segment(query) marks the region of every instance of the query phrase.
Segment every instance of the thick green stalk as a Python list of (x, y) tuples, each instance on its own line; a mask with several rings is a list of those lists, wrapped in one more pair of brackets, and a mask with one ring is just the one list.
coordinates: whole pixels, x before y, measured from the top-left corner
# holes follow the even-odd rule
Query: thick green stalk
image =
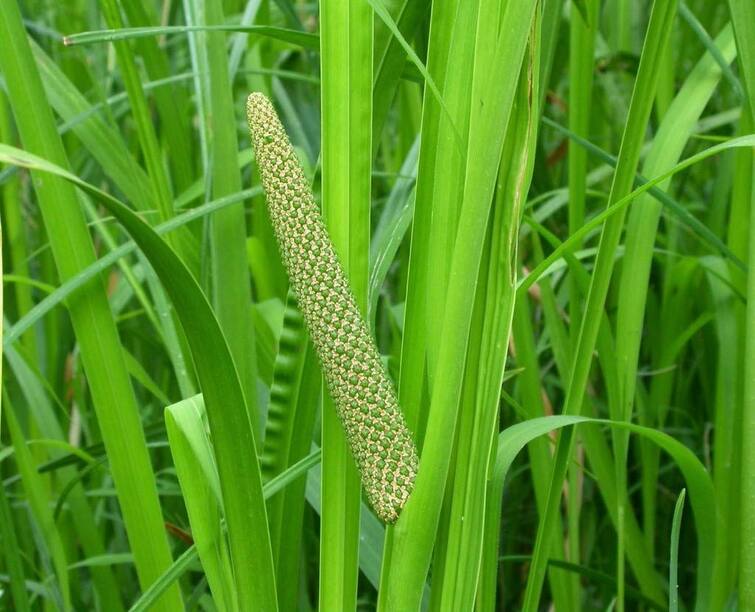
[[(169, 566), (171, 559), (163, 524), (155, 482), (134, 396), (122, 356), (120, 341), (103, 286), (98, 279), (69, 300), (69, 311), (80, 349), (103, 440), (108, 452), (109, 461), (141, 586), (146, 589)], [(63, 166), (67, 165), (66, 155), (56, 129), (29, 46), (16, 2), (3, 2), (0, 6), (0, 39), (6, 42), (0, 46), (0, 60), (21, 139), (27, 149)], [(94, 261), (93, 247), (72, 185), (53, 177), (46, 176), (33, 181), (49, 236), (50, 243), (60, 278), (66, 280)], [(175, 585), (160, 599), (157, 609), (174, 610), (182, 606), (179, 589)]]
[(464, 398), (461, 411), (456, 455), (452, 467), (454, 471), (448, 532), (446, 536), (444, 574), (435, 569), (441, 580), (433, 592), (440, 591), (440, 609), (466, 610), (473, 608), (479, 577), (483, 546), (485, 506), (489, 503), (496, 504), (501, 500), (486, 500), (486, 492), (492, 443), (497, 426), (497, 415), (516, 293), (517, 247), (520, 221), (533, 167), (539, 112), (536, 105), (539, 100), (539, 19), (535, 19), (528, 56), (524, 61), (502, 155), (495, 203), (489, 235), (490, 245), (483, 258), (478, 289), (478, 301), (472, 331), (477, 337), (470, 336), (465, 381), (465, 397), (469, 384), (472, 397)]
[[(749, 241), (745, 325), (744, 394), (742, 429), (741, 511), (738, 607), (743, 610), (755, 608), (755, 529), (752, 518), (755, 501), (755, 180), (751, 179), (749, 201)], [(747, 0), (730, 0), (729, 5), (736, 38), (742, 81), (747, 98), (742, 110), (750, 112), (749, 126), (755, 125), (755, 33), (752, 26), (755, 21), (755, 4)], [(750, 151), (749, 177), (755, 176), (755, 155)]]
[[(373, 10), (364, 0), (320, 0), (321, 137), (322, 181), (322, 214), (338, 258), (342, 263), (362, 317), (366, 317), (369, 255), (372, 153)], [(331, 390), (331, 397), (323, 394), (322, 415), (322, 495), (319, 600), (321, 609), (351, 609), (356, 606), (358, 570), (360, 486), (358, 473), (349, 454), (347, 441), (339, 421), (343, 412)], [(322, 370), (327, 382), (328, 372), (325, 366)], [(367, 490), (374, 507), (376, 501)]]
[(387, 588), (381, 590), (379, 609), (414, 610), (420, 605), (425, 579), (430, 563), (442, 505), (451, 456), (448, 446), (456, 425), (465, 361), (460, 358), (466, 351), (486, 228), (506, 132), (499, 126), (508, 125), (521, 65), (525, 53), (537, 2), (507, 3), (501, 20), (495, 2), (485, 2), (480, 11), (482, 17), (478, 22), (474, 75), (471, 96), (480, 102), (470, 122), (470, 137), (466, 161), (465, 186), (449, 277), (449, 287), (444, 316), (428, 423), (416, 488), (395, 528)]
[[(586, 4), (586, 16), (579, 15), (575, 5), (571, 5), (569, 65), (569, 129), (576, 134), (588, 138), (592, 107), (595, 39), (598, 31), (600, 0), (589, 0)], [(571, 142), (568, 154), (568, 186), (569, 190), (568, 219), (569, 232), (573, 233), (584, 223), (586, 202), (587, 151)], [(568, 487), (568, 560), (579, 564), (581, 539), (580, 535), (581, 493), (579, 484), (582, 478), (578, 464), (573, 463), (569, 470)], [(579, 321), (582, 315), (582, 295), (577, 280), (572, 273), (569, 278), (569, 289), (570, 343), (573, 351), (576, 344)], [(578, 608), (581, 604), (580, 583), (576, 576), (571, 576), (569, 580), (571, 588), (571, 608)]]
[[(427, 303), (431, 275), (430, 256), (430, 234), (433, 216), (433, 203), (432, 194), (437, 176), (436, 167), (439, 148), (441, 109), (439, 101), (428, 87), (424, 87), (422, 100), (420, 142), (414, 210), (412, 217), (411, 237), (406, 272), (406, 291), (401, 342), (398, 390), (400, 403), (404, 410), (410, 429), (415, 432), (418, 445), (422, 447), (426, 417), (426, 389), (428, 330), (426, 323)], [(433, 3), (430, 20), (429, 45), (426, 67), (437, 86), (443, 90), (447, 76), (449, 60), (448, 53), (456, 9), (454, 2)], [(393, 528), (386, 529), (386, 539), (383, 551), (380, 595), (386, 593), (392, 560)], [(375, 114), (378, 119), (381, 108), (376, 106)]]

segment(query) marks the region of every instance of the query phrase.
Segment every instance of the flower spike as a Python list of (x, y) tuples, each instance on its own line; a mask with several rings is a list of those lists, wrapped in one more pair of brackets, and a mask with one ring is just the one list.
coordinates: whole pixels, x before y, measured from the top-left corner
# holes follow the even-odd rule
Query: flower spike
[(331, 395), (357, 465), (368, 500), (382, 521), (395, 523), (413, 488), (419, 462), (416, 447), (399, 407), (395, 389), (383, 367), (377, 347), (360, 312), (307, 181), (287, 135), (271, 103), (263, 94), (253, 93), (247, 99), (247, 112), (252, 141), (275, 234), (288, 275), (321, 365)]

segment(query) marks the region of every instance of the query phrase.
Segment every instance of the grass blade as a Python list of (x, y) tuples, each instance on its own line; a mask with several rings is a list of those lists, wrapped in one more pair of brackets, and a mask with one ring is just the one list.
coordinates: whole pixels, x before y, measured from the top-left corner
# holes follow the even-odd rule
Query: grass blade
[(551, 265), (569, 251), (587, 235), (609, 218), (620, 212), (639, 196), (675, 174), (708, 158), (730, 149), (742, 148), (746, 149), (752, 147), (755, 142), (755, 135), (748, 135), (732, 139), (711, 147), (691, 156), (679, 163), (669, 170), (650, 180), (617, 201), (608, 208), (587, 222), (557, 247), (525, 277), (519, 282), (518, 291), (523, 292), (528, 290), (544, 273)]
[(26, 591), (24, 572), (12, 514), (4, 486), (0, 486), (0, 533), (2, 537), (6, 569), (9, 574), (12, 600), (13, 606), (20, 612), (30, 612), (31, 609)]
[[(560, 415), (533, 419), (512, 426), (500, 434), (498, 441), (498, 453), (494, 472), (497, 477), (507, 472), (514, 459), (524, 446), (536, 437), (565, 426), (581, 423), (590, 423), (608, 425), (613, 428), (639, 434), (669, 453), (685, 477), (694, 513), (698, 538), (698, 561), (697, 570), (700, 576), (705, 576), (698, 585), (697, 599), (704, 602), (709, 600), (713, 565), (715, 557), (716, 533), (722, 526), (717, 514), (713, 485), (706, 469), (689, 449), (670, 436), (657, 430), (625, 422), (586, 418), (579, 416)], [(716, 525), (715, 529), (710, 529), (710, 525)]]
[(538, 78), (539, 74), (540, 22), (538, 14), (532, 28), (529, 53), (522, 65), (516, 98), (501, 159), (499, 181), (489, 233), (489, 250), (482, 259), (489, 262), (488, 270), (483, 263), (477, 290), (478, 298), (468, 350), (463, 402), (460, 418), (452, 489), (448, 492), (452, 499), (442, 567), (444, 574), (434, 592), (440, 592), (439, 606), (443, 609), (471, 609), (479, 592), (477, 587), (483, 544), (485, 505), (500, 501), (485, 498), (496, 421), (516, 294), (517, 245), (524, 194), (528, 191), (534, 162), (539, 110), (534, 104), (540, 99)]
[(173, 34), (182, 34), (196, 32), (243, 32), (267, 37), (307, 49), (316, 50), (320, 47), (317, 35), (288, 29), (270, 26), (248, 26), (217, 24), (209, 24), (207, 25), (177, 26), (119, 28), (68, 35), (64, 39), (64, 45), (77, 45), (110, 42), (145, 37), (155, 37)]
[[(246, 220), (244, 204), (239, 204), (218, 212), (211, 218), (209, 228), (209, 277), (211, 301), (232, 353), (246, 398), (254, 433), (259, 437), (261, 425), (256, 388), (257, 368), (255, 360), (255, 340), (249, 316), (251, 290), (246, 257)], [(209, 151), (212, 167), (205, 169), (209, 177), (212, 195), (215, 199), (238, 193), (242, 187), (240, 172), (236, 161), (238, 153), (238, 136), (233, 118), (235, 114), (232, 85), (229, 77), (225, 34), (217, 31), (207, 33), (207, 57), (209, 74), (203, 80), (209, 103), (202, 120), (205, 132), (209, 135)], [(209, 26), (224, 22), (222, 1), (209, 0), (202, 3), (203, 9), (198, 12)]]
[[(155, 600), (172, 584), (178, 580), (181, 576), (198, 557), (197, 547), (193, 544), (179, 557), (175, 561), (161, 577), (146, 591), (142, 595), (129, 610), (129, 612), (143, 612), (150, 609)], [(298, 479), (310, 469), (316, 466), (322, 456), (316, 451), (295, 464), (266, 484), (263, 489), (263, 493), (266, 500)]]
[(686, 492), (683, 488), (678, 497), (676, 504), (672, 523), (670, 547), (671, 548), (669, 574), (669, 612), (678, 612), (679, 608), (678, 585), (679, 536)]
[(210, 441), (207, 435), (204, 416), (204, 405), (200, 396), (196, 396), (169, 406), (165, 410), (166, 429), (183, 495), (187, 508), (193, 538), (215, 602), (224, 610), (235, 611), (239, 609), (233, 586), (233, 574), (229, 552), (221, 522), (223, 514), (219, 480)]
[[(416, 487), (395, 528), (386, 594), (381, 591), (383, 609), (415, 609), (419, 606), (425, 577), (429, 567), (450, 460), (448, 447), (449, 433), (454, 431), (464, 367), (460, 357), (466, 350), (476, 282), (488, 213), (496, 180), (505, 131), (492, 127), (508, 124), (519, 72), (511, 70), (499, 60), (504, 56), (515, 66), (520, 67), (529, 35), (536, 2), (509, 3), (501, 21), (501, 34), (490, 47), (483, 26), (479, 34), (484, 40), (476, 58), (476, 73), (472, 93), (483, 97), (482, 113), (470, 121), (470, 149), (475, 156), (468, 155), (464, 195), (452, 261), (449, 287), (427, 431), (422, 453)], [(497, 33), (498, 20), (480, 21)], [(489, 73), (491, 65), (497, 67), (493, 74)]]
[[(634, 90), (609, 199), (609, 207), (631, 190), (633, 178), (639, 158), (645, 130), (654, 97), (655, 64), (659, 61), (671, 30), (677, 2), (654, 2)], [(623, 227), (623, 214), (619, 213), (603, 226), (598, 254), (574, 355), (574, 362), (562, 413), (568, 415), (578, 414), (581, 408), (601, 319), (600, 315), (606, 298), (614, 263), (614, 255)], [(539, 528), (533, 555), (533, 567), (529, 576), (524, 605), (525, 610), (534, 610), (537, 606), (545, 573), (547, 552), (550, 548), (553, 520), (573, 443), (572, 433), (568, 429), (559, 439), (548, 502)], [(623, 458), (625, 451), (619, 438), (616, 453)], [(623, 525), (619, 524), (620, 544), (623, 537)], [(619, 568), (623, 563), (623, 551), (620, 551)], [(618, 468), (622, 479), (624, 474), (621, 464)], [(621, 483), (618, 488), (620, 496), (624, 487)], [(619, 575), (619, 590), (624, 581)]]
[[(255, 606), (272, 610), (277, 609), (274, 572), (259, 468), (252, 429), (242, 388), (228, 346), (211, 309), (193, 276), (173, 251), (152, 229), (122, 203), (54, 164), (17, 149), (9, 156), (6, 152), (12, 148), (0, 144), (0, 158), (7, 162), (24, 163), (46, 171), (71, 182), (97, 199), (129, 232), (145, 254), (161, 280), (173, 303), (181, 305), (176, 312), (189, 342), (207, 407), (207, 412), (214, 443), (229, 532), (230, 547), (240, 607)], [(248, 486), (239, 488), (236, 483), (245, 481)]]
[(43, 565), (50, 563), (57, 577), (57, 583), (54, 591), (54, 603), (58, 609), (71, 610), (70, 587), (65, 549), (60, 534), (56, 528), (52, 513), (50, 500), (41, 476), (36, 471), (31, 453), (27, 446), (17, 418), (6, 394), (4, 398), (5, 409), (4, 417), (15, 452), (15, 456), (33, 518), (41, 534), (41, 553)]
[[(96, 282), (81, 291), (69, 308), (72, 321), (83, 359), (100, 429), (109, 452), (111, 469), (117, 485), (120, 505), (141, 583), (145, 589), (170, 563), (170, 553), (163, 527), (154, 478), (133, 393), (120, 349), (120, 341), (102, 283)], [(7, 42), (0, 49), (0, 61), (22, 141), (26, 148), (62, 165), (66, 165), (66, 156), (56, 130), (31, 53), (16, 2), (4, 2), (0, 8), (0, 37)], [(36, 184), (36, 191), (45, 222), (60, 277), (65, 280), (73, 276), (93, 261), (93, 249), (73, 187), (55, 177)], [(165, 594), (157, 609), (175, 609), (182, 605), (178, 588), (173, 588)]]

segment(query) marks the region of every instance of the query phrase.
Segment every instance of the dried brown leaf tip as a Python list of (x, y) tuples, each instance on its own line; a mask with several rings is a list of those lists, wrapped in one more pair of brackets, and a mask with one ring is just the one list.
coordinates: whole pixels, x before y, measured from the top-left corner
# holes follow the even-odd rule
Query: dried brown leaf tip
[(247, 100), (247, 112), (252, 141), (272, 223), (287, 272), (324, 373), (325, 379), (359, 470), (367, 498), (379, 517), (390, 524), (396, 521), (413, 488), (418, 465), (418, 455), (411, 435), (399, 407), (394, 387), (383, 367), (376, 345), (358, 307), (299, 162), (286, 133), (271, 103), (262, 93), (252, 93)]

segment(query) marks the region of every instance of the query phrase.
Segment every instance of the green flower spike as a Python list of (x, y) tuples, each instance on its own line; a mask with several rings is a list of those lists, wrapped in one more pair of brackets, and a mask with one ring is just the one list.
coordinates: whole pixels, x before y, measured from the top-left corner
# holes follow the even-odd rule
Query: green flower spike
[(395, 523), (413, 488), (418, 464), (417, 450), (398, 405), (395, 390), (382, 365), (376, 345), (360, 313), (302, 169), (283, 127), (270, 101), (261, 93), (252, 93), (247, 100), (247, 111), (253, 146), (267, 199), (268, 208), (284, 264), (324, 373), (327, 385), (358, 467), (367, 498), (379, 517), (387, 523)]

